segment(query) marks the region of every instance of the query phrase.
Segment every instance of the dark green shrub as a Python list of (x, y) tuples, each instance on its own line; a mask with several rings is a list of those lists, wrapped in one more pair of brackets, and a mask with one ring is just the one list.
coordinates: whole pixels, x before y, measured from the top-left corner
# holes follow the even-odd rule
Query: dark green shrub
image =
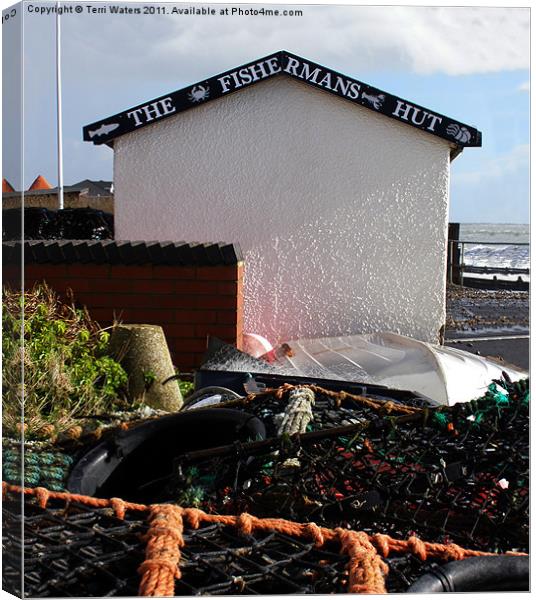
[(20, 430), (21, 416), (24, 411), (24, 429), (27, 437), (39, 437), (44, 428), (49, 432), (52, 425), (57, 433), (73, 425), (75, 417), (102, 414), (125, 407), (119, 398), (128, 378), (122, 366), (108, 354), (109, 334), (101, 329), (86, 311), (61, 302), (53, 291), (44, 284), (23, 293), (3, 290), (2, 342), (3, 369), (3, 418), (4, 436)]

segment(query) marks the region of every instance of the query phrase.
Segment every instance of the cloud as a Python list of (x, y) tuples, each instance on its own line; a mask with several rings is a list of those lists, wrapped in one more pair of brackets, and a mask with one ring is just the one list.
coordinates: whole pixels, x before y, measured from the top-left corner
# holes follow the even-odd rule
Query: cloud
[(523, 92), (530, 92), (530, 81), (528, 80), (520, 84), (518, 88), (517, 87), (518, 91)]
[(462, 166), (462, 161), (457, 168), (456, 162), (465, 160), (463, 155), (454, 161), (452, 169), (450, 220), (465, 222), (529, 223), (530, 195), (530, 167), (529, 146), (523, 144), (500, 156), (488, 157), (478, 161), (478, 167), (468, 172), (457, 173), (457, 169)]
[[(147, 81), (175, 81), (184, 85), (281, 49), (286, 49), (338, 70), (354, 75), (381, 70), (434, 74), (463, 75), (529, 68), (529, 10), (520, 8), (448, 7), (385, 7), (300, 5), (291, 7), (303, 11), (303, 17), (250, 17), (215, 16), (199, 17), (170, 15), (139, 18), (121, 18), (116, 15), (66, 15), (62, 34), (66, 48), (64, 66), (67, 72), (83, 79), (104, 82), (137, 76)], [(215, 5), (217, 12), (226, 5)]]
[(452, 178), (453, 185), (476, 185), (493, 180), (501, 180), (507, 177), (522, 174), (524, 170), (528, 177), (530, 162), (530, 147), (527, 143), (513, 147), (509, 153), (502, 155), (492, 157), (486, 160), (476, 169), (472, 171), (457, 173), (453, 167)]

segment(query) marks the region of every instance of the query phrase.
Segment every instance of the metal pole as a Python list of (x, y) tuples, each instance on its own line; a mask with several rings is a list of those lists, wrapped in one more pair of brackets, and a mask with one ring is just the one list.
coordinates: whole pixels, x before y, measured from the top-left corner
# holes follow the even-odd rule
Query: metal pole
[(451, 240), (449, 240), (449, 250), (448, 254), (449, 264), (449, 271), (448, 280), (451, 285), (453, 282), (453, 271), (454, 249), (454, 242)]
[(56, 4), (56, 81), (57, 103), (57, 133), (58, 187), (58, 206), (60, 210), (64, 208), (63, 181), (62, 141), (62, 121), (61, 98), (61, 46), (60, 7), (59, 0)]
[(460, 275), (460, 285), (463, 286), (464, 274), (464, 269), (465, 249), (465, 243), (461, 241), (461, 246)]

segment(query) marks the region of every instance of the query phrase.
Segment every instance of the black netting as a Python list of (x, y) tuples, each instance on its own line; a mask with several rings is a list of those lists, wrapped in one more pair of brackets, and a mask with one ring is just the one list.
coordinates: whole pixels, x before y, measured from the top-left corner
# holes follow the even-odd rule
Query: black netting
[(91, 208), (69, 208), (58, 210), (51, 210), (41, 207), (24, 207), (24, 236), (21, 235), (21, 229), (22, 217), (20, 208), (3, 210), (3, 241), (19, 240), (23, 237), (27, 240), (58, 239), (74, 239), (87, 240), (114, 239), (114, 219), (112, 214)]
[[(137, 572), (145, 557), (146, 513), (128, 513), (124, 521), (116, 518), (110, 509), (95, 509), (75, 503), (67, 505), (52, 502), (47, 509), (39, 508), (32, 499), (24, 503), (25, 517), (25, 535), (20, 534), (20, 502), (6, 501), (3, 508), (4, 530), (3, 540), (4, 552), (3, 588), (12, 594), (21, 596), (21, 550), (24, 549), (24, 597), (70, 597), (137, 596), (141, 577)], [(338, 542), (329, 542), (319, 549), (312, 543), (278, 532), (255, 532), (251, 535), (240, 534), (235, 527), (216, 523), (202, 526), (196, 530), (185, 527), (180, 563), (181, 577), (175, 584), (175, 595), (302, 594), (345, 593), (348, 585), (348, 556), (342, 554)], [(394, 553), (384, 561), (390, 566), (386, 581), (388, 592), (402, 592), (426, 570), (438, 564), (437, 560), (422, 561), (413, 555)]]
[[(304, 434), (272, 436), (288, 403), (289, 392), (264, 394), (245, 404), (243, 409), (264, 419), (272, 433), (269, 439), (192, 452), (178, 456), (159, 496), (183, 506), (200, 507), (208, 513), (233, 514), (248, 512), (260, 517), (281, 517), (297, 522), (313, 522), (326, 527), (385, 534), (402, 540), (413, 534), (429, 542), (454, 542), (463, 547), (489, 552), (528, 551), (528, 422), (529, 403), (528, 382), (513, 384), (503, 380), (492, 385), (484, 397), (469, 403), (400, 416), (384, 407), (348, 404), (348, 398), (338, 398), (316, 391), (314, 411)], [(10, 495), (3, 505), (4, 590), (21, 596), (22, 551), (24, 555), (24, 596), (137, 596), (140, 577), (136, 571), (145, 558), (146, 513), (127, 512), (127, 519), (119, 520), (110, 509), (93, 509), (79, 504), (50, 501), (48, 509), (40, 509), (32, 499), (24, 501), (25, 518), (21, 520), (21, 502)], [(180, 566), (183, 575), (174, 588), (176, 595), (219, 594), (330, 593), (346, 591), (348, 585), (347, 556), (342, 555), (337, 541), (318, 548), (306, 540), (271, 531), (242, 535), (236, 527), (215, 523), (193, 530), (186, 526)], [(387, 591), (402, 592), (436, 561), (423, 561), (410, 552), (390, 552)]]
[[(362, 397), (349, 394), (342, 395), (316, 386), (311, 386), (315, 395), (315, 401), (312, 407), (312, 419), (305, 430), (309, 432), (365, 422), (378, 417), (379, 414), (386, 414), (385, 406), (394, 414), (400, 414), (404, 408), (399, 408), (402, 404), (394, 400), (385, 398), (379, 399), (373, 396)], [(278, 427), (283, 417), (288, 400), (288, 394), (280, 396), (275, 392), (270, 394), (262, 393), (247, 400), (233, 401), (220, 405), (245, 410), (262, 420), (266, 427), (268, 437), (277, 435)], [(404, 405), (422, 409), (424, 402), (416, 398), (410, 403)]]
[(415, 534), (428, 541), (455, 542), (466, 547), (494, 552), (513, 550), (527, 551), (528, 544), (528, 396), (495, 388), (485, 398), (439, 411), (426, 411), (420, 415), (396, 418), (368, 414), (353, 430), (337, 435), (337, 429), (318, 434), (276, 438), (271, 441), (237, 446), (215, 455), (196, 452), (177, 461), (172, 480), (168, 483), (170, 496), (208, 511), (233, 514), (246, 511), (262, 517), (276, 515), (296, 521), (313, 521), (331, 527), (341, 526), (373, 533), (380, 531), (400, 539)]
[(345, 591), (345, 568), (349, 559), (338, 552), (337, 545), (329, 549), (316, 550), (312, 543), (307, 543), (280, 533), (264, 533), (241, 537), (234, 529), (216, 524), (189, 533), (185, 538), (186, 543), (181, 558), (181, 571), (183, 575), (175, 587), (176, 595), (203, 594), (239, 594), (341, 593)]
[(3, 507), (3, 588), (13, 594), (21, 597), (21, 552), (24, 552), (24, 596), (29, 597), (60, 596), (137, 596), (138, 578), (136, 571), (144, 556), (144, 546), (139, 535), (147, 530), (143, 522), (129, 519), (121, 521), (108, 509), (95, 510), (78, 504), (67, 507), (62, 503), (48, 509), (41, 509), (31, 502), (24, 502), (24, 538), (21, 537), (21, 504), (4, 500)]

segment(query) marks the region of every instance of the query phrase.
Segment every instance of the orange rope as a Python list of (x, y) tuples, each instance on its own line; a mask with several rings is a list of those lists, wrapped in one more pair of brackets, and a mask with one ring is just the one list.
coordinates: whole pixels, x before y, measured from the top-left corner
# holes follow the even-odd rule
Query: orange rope
[(139, 596), (174, 596), (174, 580), (180, 578), (181, 574), (178, 566), (180, 558), (180, 549), (184, 546), (182, 508), (172, 505), (155, 505), (150, 507), (149, 524), (149, 530), (143, 538), (147, 543), (144, 562), (140, 565), (138, 572), (142, 577), (139, 589)]
[(339, 528), (335, 531), (337, 531), (341, 544), (341, 553), (349, 555), (348, 570), (349, 574), (348, 593), (364, 593), (383, 594), (387, 593), (385, 586), (385, 578), (388, 572), (388, 567), (378, 554), (375, 547), (371, 543), (368, 535), (362, 532), (356, 532)]
[(290, 536), (309, 540), (314, 542), (315, 546), (318, 547), (329, 541), (334, 541), (337, 537), (334, 531), (328, 528), (320, 527), (313, 523), (306, 523), (302, 524), (278, 518), (259, 518), (244, 512), (240, 516), (228, 515), (214, 515), (208, 514), (199, 509), (192, 508), (184, 509), (184, 517), (192, 528), (197, 529), (201, 523), (220, 523), (227, 526), (235, 527), (244, 535), (251, 535), (252, 532), (257, 531), (261, 532), (265, 531), (282, 533)]
[[(3, 498), (9, 493), (20, 493), (36, 497), (40, 507), (45, 508), (49, 499), (63, 500), (67, 502), (77, 502), (97, 508), (112, 507), (118, 518), (123, 519), (127, 510), (149, 512), (149, 530), (145, 537), (147, 543), (145, 559), (139, 569), (142, 579), (140, 586), (140, 596), (173, 596), (175, 578), (180, 578), (179, 562), (181, 549), (184, 545), (183, 532), (183, 518), (191, 528), (196, 529), (203, 523), (218, 523), (236, 528), (241, 534), (248, 536), (255, 532), (276, 532), (313, 542), (315, 547), (319, 548), (330, 542), (340, 544), (342, 554), (348, 555), (348, 592), (353, 593), (385, 593), (385, 577), (389, 569), (381, 557), (387, 558), (391, 552), (410, 553), (423, 561), (433, 557), (445, 561), (460, 560), (475, 556), (499, 556), (493, 553), (466, 549), (453, 543), (445, 544), (426, 542), (414, 536), (404, 540), (395, 539), (383, 534), (368, 534), (340, 528), (332, 529), (321, 527), (313, 523), (298, 523), (278, 518), (259, 518), (247, 513), (237, 515), (213, 515), (196, 508), (184, 508), (174, 505), (146, 505), (127, 502), (117, 498), (102, 499), (66, 492), (55, 492), (40, 488), (24, 488), (2, 482)], [(525, 553), (507, 552), (506, 555), (525, 556)]]
[(127, 502), (117, 498), (109, 499), (103, 499), (77, 494), (66, 492), (59, 492), (51, 491), (41, 487), (33, 488), (28, 488), (9, 484), (3, 481), (2, 484), (2, 492), (3, 498), (9, 493), (17, 493), (36, 497), (41, 508), (46, 508), (49, 499), (58, 500), (63, 500), (66, 502), (76, 502), (96, 508), (112, 508), (118, 518), (123, 519), (126, 510), (141, 511), (147, 511), (149, 507), (145, 505)]

